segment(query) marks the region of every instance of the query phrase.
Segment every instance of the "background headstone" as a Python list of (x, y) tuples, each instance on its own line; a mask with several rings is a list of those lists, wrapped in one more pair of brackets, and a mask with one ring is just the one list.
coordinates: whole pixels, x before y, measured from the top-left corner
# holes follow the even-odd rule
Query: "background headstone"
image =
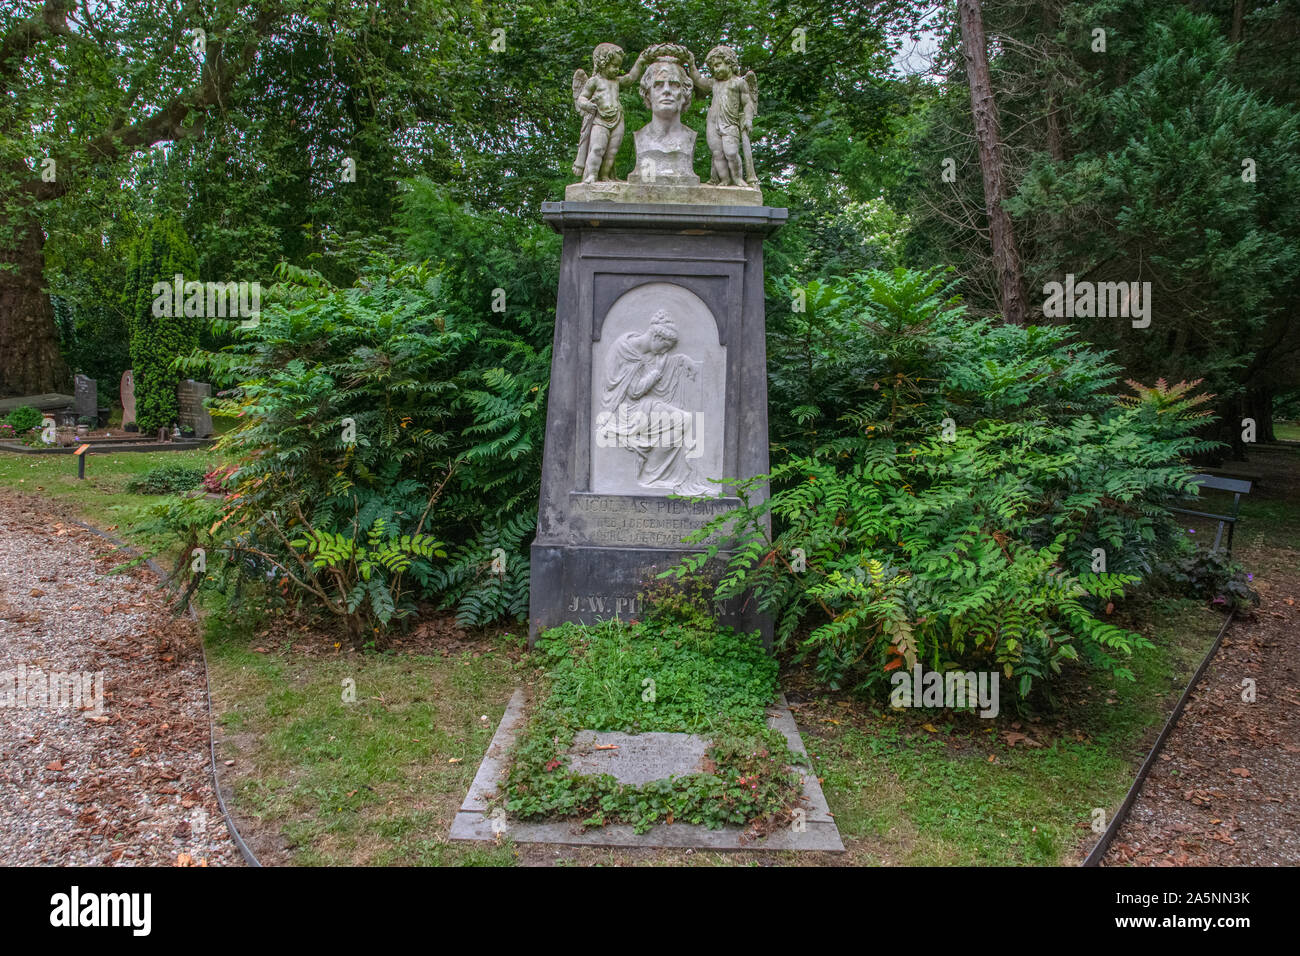
[(204, 403), (204, 399), (212, 397), (212, 386), (208, 383), (203, 383), (188, 379), (178, 384), (177, 393), (179, 408), (179, 426), (193, 428), (196, 438), (206, 438), (212, 436), (213, 428), (211, 417)]
[(79, 419), (84, 417), (98, 419), (98, 408), (96, 380), (78, 373), (75, 377), (75, 387), (74, 406), (77, 418)]
[(120, 398), (123, 409), (123, 415), (122, 424), (124, 428), (136, 422), (136, 412), (134, 390), (133, 371), (129, 369), (123, 373), (120, 384)]

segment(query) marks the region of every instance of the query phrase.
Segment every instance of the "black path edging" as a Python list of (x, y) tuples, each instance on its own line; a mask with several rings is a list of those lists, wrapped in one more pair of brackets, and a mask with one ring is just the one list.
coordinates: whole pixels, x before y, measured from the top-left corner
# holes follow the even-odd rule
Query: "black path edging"
[[(210, 681), (204, 641), (200, 628), (198, 636), (204, 667), (205, 692), (209, 721), (209, 744), (211, 771), (217, 800), (229, 832), (246, 863), (251, 867), (263, 866), (242, 838), (224, 800), (217, 768), (217, 758), (215, 752), (215, 729), (210, 692)], [(111, 535), (89, 524), (74, 520), (70, 523), (100, 536), (111, 542), (128, 557), (136, 554), (133, 548)], [(162, 583), (168, 578), (151, 558), (146, 558), (145, 562)], [(192, 604), (187, 601), (187, 611), (192, 620), (197, 620), (197, 615)]]
[(1228, 614), (1211, 646), (1162, 729), (1120, 807), (1098, 842), (1082, 863), (1081, 867), (1098, 867), (1101, 861), (1139, 794), (1148, 775), (1182, 713), (1187, 703), (1219, 649), (1227, 629), (1235, 617), (1235, 608)]

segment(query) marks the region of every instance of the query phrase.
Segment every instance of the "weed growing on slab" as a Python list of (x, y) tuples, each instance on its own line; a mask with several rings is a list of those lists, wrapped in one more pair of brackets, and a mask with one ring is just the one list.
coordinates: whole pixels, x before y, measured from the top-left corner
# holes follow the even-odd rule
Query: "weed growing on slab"
[[(789, 750), (783, 735), (766, 727), (765, 711), (776, 695), (777, 664), (765, 652), (756, 635), (742, 635), (701, 618), (623, 623), (615, 620), (588, 627), (569, 624), (550, 630), (539, 640), (537, 649), (547, 673), (537, 706), (515, 749), (502, 801), (507, 814), (518, 819), (580, 818), (587, 827), (629, 822), (641, 833), (657, 823), (687, 822), (715, 829), (727, 825), (750, 825), (769, 830), (788, 821), (801, 793), (799, 777), (788, 768), (800, 758)], [(611, 775), (589, 776), (570, 773), (568, 753), (577, 731), (595, 731), (699, 733), (711, 739), (705, 771), (636, 785), (621, 784)]]

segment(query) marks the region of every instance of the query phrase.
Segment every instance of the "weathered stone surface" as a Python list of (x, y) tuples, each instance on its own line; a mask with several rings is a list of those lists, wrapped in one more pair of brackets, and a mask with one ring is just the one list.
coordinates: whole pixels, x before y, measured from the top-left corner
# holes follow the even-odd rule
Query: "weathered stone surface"
[[(699, 546), (678, 543), (675, 548), (639, 548), (588, 546), (532, 545), (531, 552), (530, 608), (530, 636), (535, 637), (540, 631), (567, 621), (588, 625), (612, 619), (635, 620), (643, 615), (642, 594), (656, 582), (656, 575), (677, 563), (681, 556)], [(746, 633), (758, 631), (769, 646), (771, 642), (771, 621), (755, 610), (752, 602), (732, 599), (714, 606), (714, 613), (719, 622)], [(715, 580), (722, 570), (722, 561), (716, 560), (702, 571), (705, 576)]]
[(753, 164), (750, 135), (758, 103), (757, 79), (752, 70), (741, 77), (738, 57), (732, 48), (720, 45), (709, 51), (705, 60), (713, 74), (711, 78), (701, 75), (695, 67), (693, 55), (689, 59), (689, 71), (695, 86), (712, 96), (706, 121), (707, 137), (712, 159), (712, 174), (710, 182), (715, 184), (758, 187)]
[(593, 75), (589, 76), (584, 70), (578, 69), (571, 78), (575, 109), (584, 117), (578, 152), (571, 171), (585, 182), (611, 180), (615, 161), (624, 135), (625, 123), (620, 97), (620, 90), (639, 81), (649, 56), (644, 51), (627, 74), (619, 75), (624, 56), (623, 48), (611, 43), (601, 43), (593, 51)]
[[(705, 57), (711, 76), (699, 73), (693, 52), (678, 43), (660, 43), (643, 51), (628, 74), (619, 75), (624, 54), (618, 45), (602, 42), (593, 52), (593, 76), (577, 69), (572, 80), (573, 103), (583, 119), (579, 149), (572, 170), (585, 186), (614, 182), (613, 168), (625, 131), (625, 119), (619, 92), (636, 82), (644, 104), (651, 111), (652, 121), (634, 133), (635, 161), (627, 183), (654, 190), (666, 186), (693, 188), (701, 182), (693, 167), (697, 133), (681, 121), (697, 93), (712, 94), (706, 124), (712, 167), (709, 182), (712, 186), (742, 188), (748, 195), (738, 200), (715, 201), (761, 204), (750, 139), (759, 101), (757, 79), (752, 70), (741, 76), (738, 55), (727, 45), (714, 46)], [(660, 199), (656, 194), (643, 192), (595, 194), (566, 190), (566, 200), (713, 202), (706, 197)]]
[(658, 182), (652, 183), (609, 181), (611, 182), (576, 183), (566, 186), (565, 202), (673, 203), (678, 204), (742, 206), (762, 206), (762, 192), (756, 188), (705, 184), (687, 185)]
[[(786, 210), (764, 207), (565, 202), (544, 204), (543, 214), (564, 238), (537, 536), (532, 549), (530, 635), (565, 621), (591, 623), (611, 617), (637, 618), (640, 593), (683, 554), (703, 546), (681, 542), (688, 534), (739, 503), (725, 483), (767, 472), (768, 446), (762, 239), (786, 220)], [(770, 637), (770, 623), (736, 600), (718, 609), (721, 622)]]
[(600, 339), (592, 345), (592, 407), (591, 490), (596, 493), (632, 495), (719, 495), (723, 489), (705, 479), (723, 475), (724, 400), (726, 356), (712, 312), (693, 291), (672, 282), (648, 282), (629, 290), (615, 301), (604, 318)]
[(637, 786), (653, 781), (707, 772), (706, 759), (711, 742), (706, 738), (694, 734), (653, 732), (635, 735), (618, 732), (600, 732), (585, 730), (577, 733), (570, 749), (569, 770), (577, 774), (591, 776), (609, 774), (621, 783)]
[(694, 153), (697, 133), (682, 123), (681, 115), (689, 107), (692, 97), (692, 81), (684, 66), (676, 58), (665, 57), (656, 60), (647, 66), (639, 84), (643, 101), (652, 114), (651, 122), (634, 133), (636, 156), (633, 169), (628, 178), (629, 183), (665, 183), (691, 186), (699, 184), (699, 178), (694, 171)]
[(66, 395), (58, 393), (47, 393), (42, 395), (20, 396), (0, 399), (0, 417), (6, 417), (8, 413), (19, 407), (30, 406), (57, 416), (64, 413), (72, 414), (75, 406), (75, 396)]
[(212, 389), (210, 384), (187, 379), (177, 385), (177, 396), (179, 408), (179, 426), (194, 429), (195, 437), (200, 439), (210, 437), (214, 430), (210, 414), (203, 401), (211, 397)]
[(136, 406), (134, 390), (133, 370), (128, 369), (123, 373), (120, 384), (120, 399), (123, 409), (123, 417), (122, 422), (123, 428), (136, 423)]
[(77, 374), (74, 379), (75, 399), (74, 403), (77, 419), (84, 417), (98, 419), (97, 385), (96, 381), (82, 374)]

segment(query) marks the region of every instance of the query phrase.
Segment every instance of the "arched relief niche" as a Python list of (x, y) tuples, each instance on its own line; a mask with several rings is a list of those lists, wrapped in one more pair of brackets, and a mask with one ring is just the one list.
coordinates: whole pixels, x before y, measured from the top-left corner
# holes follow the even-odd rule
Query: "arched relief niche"
[(591, 492), (633, 495), (720, 494), (722, 487), (706, 480), (724, 476), (726, 346), (721, 345), (717, 321), (708, 306), (693, 291), (671, 282), (655, 281), (630, 289), (612, 304), (601, 325), (600, 338), (592, 343), (591, 448)]

